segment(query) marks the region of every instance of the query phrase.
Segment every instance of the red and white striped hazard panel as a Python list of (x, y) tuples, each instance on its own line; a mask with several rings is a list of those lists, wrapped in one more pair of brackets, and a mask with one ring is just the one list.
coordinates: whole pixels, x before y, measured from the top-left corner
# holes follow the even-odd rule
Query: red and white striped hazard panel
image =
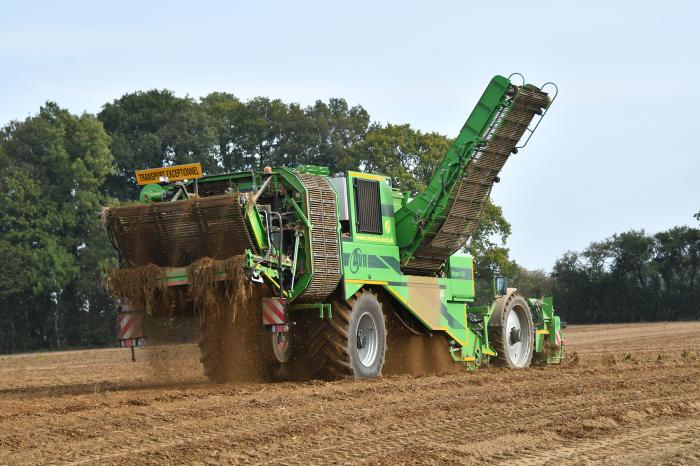
[(141, 313), (139, 312), (118, 312), (119, 334), (118, 338), (121, 340), (134, 339), (142, 338), (143, 336), (142, 330)]
[(285, 305), (286, 299), (277, 297), (275, 298), (263, 298), (262, 311), (262, 317), (263, 325), (276, 325), (285, 324)]

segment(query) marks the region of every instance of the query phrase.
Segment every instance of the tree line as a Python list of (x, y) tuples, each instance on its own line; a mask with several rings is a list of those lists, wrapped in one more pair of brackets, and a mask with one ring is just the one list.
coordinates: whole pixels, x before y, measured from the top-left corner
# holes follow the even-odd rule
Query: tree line
[[(134, 170), (200, 161), (207, 174), (303, 164), (328, 166), (333, 173), (358, 169), (394, 175), (396, 186), (416, 192), (422, 189), (452, 141), (443, 135), (419, 131), (406, 124), (377, 124), (362, 106), (351, 106), (342, 98), (333, 98), (306, 106), (259, 97), (244, 102), (232, 94), (215, 92), (197, 100), (179, 97), (164, 89), (130, 93), (104, 105), (99, 113), (76, 115), (49, 101), (33, 117), (9, 123), (0, 130), (0, 258), (0, 352), (112, 345), (115, 334), (115, 310), (102, 284), (105, 271), (117, 265), (115, 254), (97, 217), (103, 206), (137, 199), (138, 189), (134, 177)], [(512, 230), (499, 207), (488, 203), (482, 222), (466, 248), (475, 256), (480, 293), (488, 293), (490, 277), (503, 273), (535, 291), (553, 291), (561, 306), (584, 310), (580, 321), (611, 318), (601, 306), (612, 301), (599, 295), (583, 293), (576, 274), (583, 273), (588, 280), (599, 279), (588, 253), (565, 255), (556, 265), (553, 275), (522, 270), (509, 256), (506, 241)], [(657, 266), (657, 282), (667, 297), (680, 292), (685, 300), (689, 289), (697, 290), (697, 279), (677, 267), (688, 262), (689, 249), (677, 249), (695, 229), (688, 229), (682, 239), (674, 232), (665, 244), (670, 248), (664, 261), (657, 262), (656, 243), (652, 242), (652, 261), (643, 273)], [(684, 318), (683, 312), (651, 313), (652, 305), (646, 302), (647, 318)], [(648, 288), (648, 282), (630, 279), (637, 269), (613, 278)], [(603, 272), (612, 273), (608, 259), (603, 260)], [(596, 314), (588, 314), (591, 302), (597, 304)]]
[[(654, 234), (633, 230), (615, 235), (602, 241), (593, 242), (581, 252), (568, 251), (555, 262), (551, 275), (540, 271), (516, 270), (512, 276), (515, 284), (528, 296), (554, 295), (555, 305), (564, 320), (573, 323), (603, 323), (680, 320), (696, 320), (700, 318), (700, 229), (687, 226), (680, 226)], [(700, 211), (694, 217), (700, 222)]]
[(568, 252), (555, 263), (551, 278), (553, 282), (552, 288), (558, 307), (567, 310), (566, 318), (571, 322), (625, 322), (700, 319), (700, 229), (681, 225), (652, 235), (636, 230), (614, 235), (603, 241), (593, 243), (582, 252)]

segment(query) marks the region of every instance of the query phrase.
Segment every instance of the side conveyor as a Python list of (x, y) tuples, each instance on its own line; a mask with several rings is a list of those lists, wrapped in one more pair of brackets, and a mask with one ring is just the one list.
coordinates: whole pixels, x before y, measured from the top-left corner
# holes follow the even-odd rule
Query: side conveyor
[[(450, 255), (460, 249), (473, 233), (479, 222), (495, 179), (510, 155), (514, 150), (536, 114), (540, 114), (550, 103), (548, 95), (532, 85), (511, 86), (506, 97), (501, 101), (480, 133), (480, 137), (472, 141), (457, 140), (451, 151), (457, 152), (456, 160), (451, 165), (439, 167), (431, 183), (435, 183), (436, 177), (439, 188), (429, 200), (421, 199), (426, 207), (410, 216), (403, 216), (404, 226), (412, 222), (416, 227), (412, 238), (402, 244), (402, 267), (405, 273), (420, 275), (434, 275)], [(416, 199), (400, 210), (409, 208)], [(397, 231), (403, 226), (397, 221)], [(396, 216), (401, 219), (401, 210)], [(454, 170), (460, 170), (455, 177)], [(476, 108), (470, 119), (475, 115)], [(469, 119), (464, 128), (469, 125)]]

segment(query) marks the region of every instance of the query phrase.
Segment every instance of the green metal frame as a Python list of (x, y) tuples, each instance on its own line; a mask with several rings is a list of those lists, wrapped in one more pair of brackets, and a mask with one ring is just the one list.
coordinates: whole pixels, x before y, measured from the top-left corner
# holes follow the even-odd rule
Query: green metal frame
[[(547, 363), (560, 363), (565, 358), (565, 350), (563, 330), (560, 317), (556, 315), (553, 305), (553, 300), (551, 296), (542, 298), (540, 307), (542, 315), (542, 323), (536, 328), (534, 353), (545, 353), (547, 356)], [(528, 300), (531, 309), (535, 309), (535, 304), (532, 300)], [(557, 334), (560, 340), (557, 343)]]
[(309, 310), (316, 310), (319, 314), (319, 318), (332, 318), (332, 305), (329, 303), (316, 303), (312, 304), (295, 304), (288, 306), (288, 309), (292, 311)]

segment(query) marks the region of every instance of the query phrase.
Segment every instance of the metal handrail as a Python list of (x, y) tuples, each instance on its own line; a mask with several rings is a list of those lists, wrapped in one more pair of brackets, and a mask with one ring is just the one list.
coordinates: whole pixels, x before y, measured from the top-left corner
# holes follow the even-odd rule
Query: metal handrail
[(555, 83), (551, 82), (547, 82), (540, 87), (541, 92), (545, 87), (550, 86), (554, 86), (554, 95), (547, 106), (539, 117), (534, 127), (532, 128), (529, 127), (525, 130), (529, 132), (528, 137), (522, 145), (516, 146), (516, 149), (520, 149), (525, 147), (528, 143), (530, 139), (553, 103), (558, 95), (558, 88)]

